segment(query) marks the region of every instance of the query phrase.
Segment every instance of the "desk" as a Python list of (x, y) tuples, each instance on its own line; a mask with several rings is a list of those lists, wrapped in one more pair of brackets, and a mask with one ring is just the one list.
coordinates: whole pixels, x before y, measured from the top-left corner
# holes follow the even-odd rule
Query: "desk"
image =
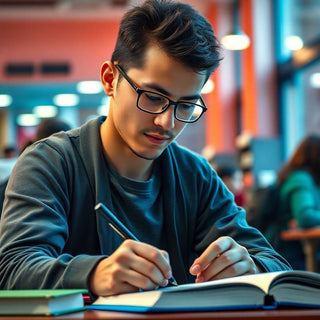
[(320, 309), (291, 309), (289, 310), (258, 310), (227, 311), (200, 312), (190, 313), (169, 313), (147, 314), (100, 311), (93, 311), (89, 310), (85, 312), (75, 313), (57, 317), (42, 317), (36, 316), (32, 317), (22, 316), (21, 317), (13, 316), (8, 317), (0, 316), (0, 320), (58, 320), (68, 320), (89, 319), (128, 320), (130, 319), (135, 320), (173, 320), (177, 319), (182, 320), (182, 319), (207, 320), (211, 319), (234, 320), (244, 319), (257, 320), (265, 319), (272, 320), (280, 320), (284, 319), (291, 320), (311, 320), (320, 319)]
[(320, 239), (320, 227), (315, 227), (317, 228), (303, 229), (295, 228), (286, 230), (281, 232), (281, 238), (286, 241), (299, 240), (302, 242), (304, 252), (306, 259), (306, 270), (317, 272), (318, 271), (317, 260), (317, 256), (318, 242)]

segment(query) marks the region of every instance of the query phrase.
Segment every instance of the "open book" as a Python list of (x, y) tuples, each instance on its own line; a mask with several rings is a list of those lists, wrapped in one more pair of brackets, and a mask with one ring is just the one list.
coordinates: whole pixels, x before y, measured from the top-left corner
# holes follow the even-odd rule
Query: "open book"
[(307, 271), (281, 271), (236, 277), (196, 284), (192, 284), (180, 285), (176, 287), (169, 287), (157, 290), (124, 294), (107, 297), (100, 297), (91, 305), (87, 308), (93, 309), (106, 310), (113, 310), (135, 312), (168, 312), (242, 309), (277, 308), (278, 305), (309, 307), (320, 307), (320, 274)]

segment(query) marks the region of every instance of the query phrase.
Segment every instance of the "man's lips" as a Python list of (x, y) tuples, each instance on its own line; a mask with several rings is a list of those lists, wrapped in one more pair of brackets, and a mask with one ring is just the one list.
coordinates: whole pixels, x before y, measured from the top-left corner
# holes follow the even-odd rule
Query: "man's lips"
[(162, 136), (162, 135), (146, 133), (145, 135), (149, 140), (150, 141), (154, 144), (159, 144), (159, 145), (164, 143), (168, 140), (171, 139), (167, 136)]

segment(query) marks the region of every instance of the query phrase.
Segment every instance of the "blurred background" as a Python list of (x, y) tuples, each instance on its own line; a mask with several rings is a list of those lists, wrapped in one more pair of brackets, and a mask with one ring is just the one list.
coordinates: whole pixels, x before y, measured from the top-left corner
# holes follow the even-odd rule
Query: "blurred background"
[[(277, 171), (302, 139), (310, 133), (320, 134), (320, 61), (320, 0), (184, 0), (207, 17), (225, 48), (221, 67), (215, 72), (206, 86), (203, 95), (209, 109), (200, 121), (187, 127), (179, 139), (179, 143), (210, 158), (214, 155), (216, 163), (237, 163), (248, 177), (246, 184), (265, 185), (273, 180)], [(80, 125), (89, 119), (108, 112), (108, 101), (99, 82), (99, 72), (102, 61), (110, 59), (113, 50), (121, 17), (131, 7), (142, 2), (138, 0), (0, 0), (0, 158), (6, 158), (5, 147), (11, 147), (18, 152), (28, 139), (32, 139), (42, 118), (57, 117), (68, 122), (73, 127)], [(229, 42), (226, 36), (233, 36)]]

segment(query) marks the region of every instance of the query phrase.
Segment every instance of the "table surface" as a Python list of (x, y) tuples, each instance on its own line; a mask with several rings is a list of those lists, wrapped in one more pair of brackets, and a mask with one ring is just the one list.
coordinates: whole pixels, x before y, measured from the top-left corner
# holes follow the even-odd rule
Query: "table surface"
[(314, 227), (316, 228), (303, 229), (295, 228), (286, 230), (281, 232), (281, 238), (284, 240), (290, 241), (291, 240), (296, 240), (315, 239), (320, 239), (320, 227)]
[(56, 317), (28, 316), (9, 316), (11, 317), (0, 316), (0, 320), (6, 319), (13, 320), (21, 320), (25, 319), (44, 320), (56, 319), (57, 320), (94, 319), (125, 320), (132, 319), (153, 320), (157, 319), (161, 320), (182, 319), (195, 319), (199, 320), (218, 319), (228, 320), (245, 319), (256, 320), (267, 319), (278, 320), (285, 319), (296, 320), (301, 319), (305, 320), (314, 319), (320, 319), (320, 309), (284, 309), (282, 310), (250, 310), (228, 311), (197, 312), (184, 313), (158, 313), (152, 314), (120, 312), (98, 311), (90, 310), (83, 312), (74, 313)]

